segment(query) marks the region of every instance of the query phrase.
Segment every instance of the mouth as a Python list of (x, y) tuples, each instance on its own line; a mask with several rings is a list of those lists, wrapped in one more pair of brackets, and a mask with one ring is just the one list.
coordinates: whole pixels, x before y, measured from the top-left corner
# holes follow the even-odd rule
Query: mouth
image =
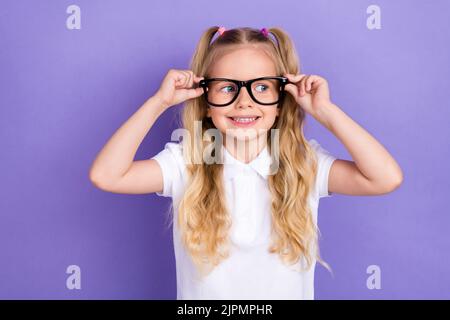
[(234, 126), (243, 127), (248, 127), (253, 125), (262, 117), (260, 116), (243, 116), (239, 117), (227, 117)]

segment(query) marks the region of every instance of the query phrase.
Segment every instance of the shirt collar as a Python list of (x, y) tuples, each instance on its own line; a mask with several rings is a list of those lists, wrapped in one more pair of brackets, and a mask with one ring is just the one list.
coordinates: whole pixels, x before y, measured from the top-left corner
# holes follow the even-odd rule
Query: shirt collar
[(222, 145), (222, 150), (224, 158), (224, 173), (226, 178), (232, 178), (237, 175), (241, 174), (245, 174), (245, 171), (253, 170), (259, 174), (262, 178), (267, 179), (270, 172), (271, 158), (267, 145), (264, 148), (257, 156), (257, 157), (247, 164), (243, 162), (238, 160)]

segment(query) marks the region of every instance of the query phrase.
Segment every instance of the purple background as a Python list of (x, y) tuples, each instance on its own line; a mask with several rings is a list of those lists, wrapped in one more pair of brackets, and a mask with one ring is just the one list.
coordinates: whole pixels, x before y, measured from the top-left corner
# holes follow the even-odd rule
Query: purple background
[[(450, 4), (446, 1), (305, 1), (226, 1), (159, 1), (2, 1), (0, 5), (0, 107), (1, 153), (0, 244), (0, 298), (7, 299), (176, 299), (176, 282), (171, 229), (165, 229), (165, 212), (171, 200), (153, 195), (128, 195), (108, 193), (96, 189), (88, 179), (89, 168), (95, 156), (110, 136), (149, 97), (155, 93), (169, 68), (186, 69), (201, 32), (211, 25), (265, 27), (280, 26), (292, 36), (301, 60), (302, 73), (319, 74), (329, 81), (332, 100), (380, 141), (398, 161), (404, 172), (404, 184), (392, 194), (374, 197), (335, 196), (321, 200), (319, 212), (322, 257), (334, 268), (334, 278), (320, 264), (316, 270), (316, 299), (382, 299), (450, 298), (449, 179), (449, 112), (450, 64), (449, 29)], [(139, 149), (135, 159), (149, 158), (161, 150), (175, 127), (179, 105), (162, 114)], [(316, 139), (338, 158), (351, 159), (339, 140), (309, 116), (305, 136)], [(67, 290), (65, 269), (72, 263), (81, 267), (81, 290)], [(382, 30), (369, 30), (366, 26), (366, 8), (372, 4), (380, 5)], [(81, 30), (68, 30), (66, 9), (71, 3), (81, 7)], [(366, 268), (373, 264), (381, 267), (381, 290), (368, 290)]]

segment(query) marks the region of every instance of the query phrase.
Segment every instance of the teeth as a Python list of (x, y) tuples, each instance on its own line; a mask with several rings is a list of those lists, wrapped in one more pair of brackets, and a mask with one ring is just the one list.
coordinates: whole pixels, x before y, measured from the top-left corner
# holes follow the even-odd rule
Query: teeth
[(254, 121), (257, 117), (251, 117), (253, 118), (245, 117), (246, 118), (242, 117), (233, 117), (232, 119), (237, 122), (246, 123)]

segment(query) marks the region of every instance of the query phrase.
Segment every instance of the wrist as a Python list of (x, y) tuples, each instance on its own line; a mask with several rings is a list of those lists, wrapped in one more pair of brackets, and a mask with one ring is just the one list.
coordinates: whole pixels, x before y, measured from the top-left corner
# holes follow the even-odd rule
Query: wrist
[(157, 94), (156, 94), (152, 96), (147, 100), (147, 103), (152, 104), (154, 108), (159, 109), (161, 114), (163, 112), (170, 106)]
[(339, 107), (333, 103), (331, 102), (330, 102), (325, 104), (320, 108), (318, 109), (316, 113), (313, 117), (324, 126), (328, 129), (331, 129), (333, 119), (337, 118), (335, 113), (339, 111)]

